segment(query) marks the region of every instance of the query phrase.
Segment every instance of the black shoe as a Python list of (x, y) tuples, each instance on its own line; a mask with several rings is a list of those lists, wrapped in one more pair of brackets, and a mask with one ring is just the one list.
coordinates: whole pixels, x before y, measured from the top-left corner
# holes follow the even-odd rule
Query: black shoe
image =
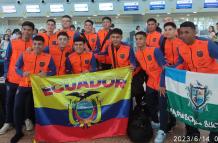
[(11, 138), (11, 142), (9, 143), (16, 143), (25, 135), (22, 133), (17, 133)]

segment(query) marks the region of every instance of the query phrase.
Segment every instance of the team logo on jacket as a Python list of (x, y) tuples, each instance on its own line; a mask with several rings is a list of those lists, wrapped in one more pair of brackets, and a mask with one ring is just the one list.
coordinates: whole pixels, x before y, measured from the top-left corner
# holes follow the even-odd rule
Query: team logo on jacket
[(199, 82), (197, 80), (195, 84), (192, 84), (192, 83), (186, 88), (188, 91), (189, 101), (189, 105), (191, 105), (197, 112), (201, 112), (206, 110), (207, 104), (208, 98), (209, 100), (209, 95), (213, 93), (208, 89), (208, 86), (204, 85), (203, 85)]
[(92, 37), (91, 42), (95, 43), (95, 38), (93, 38)]
[(120, 58), (123, 59), (125, 58), (125, 54), (120, 54)]
[(44, 67), (45, 66), (45, 62), (41, 61), (40, 60), (39, 65), (40, 67)]
[(56, 41), (52, 41), (52, 45), (56, 45), (58, 43)]
[(153, 38), (153, 40), (151, 41), (156, 42), (157, 40), (157, 38)]
[(89, 60), (85, 60), (85, 64), (89, 64)]
[(147, 57), (148, 61), (151, 61), (152, 59), (151, 55), (148, 55)]
[(95, 124), (101, 121), (101, 102), (102, 102), (96, 94), (97, 94), (101, 93), (97, 91), (89, 91), (85, 93), (82, 93), (74, 92), (67, 95), (66, 95), (70, 100), (69, 104), (68, 105), (68, 109), (69, 121), (73, 126), (77, 126), (85, 128), (87, 128), (94, 124)]
[(197, 56), (199, 57), (203, 57), (203, 51), (197, 51)]

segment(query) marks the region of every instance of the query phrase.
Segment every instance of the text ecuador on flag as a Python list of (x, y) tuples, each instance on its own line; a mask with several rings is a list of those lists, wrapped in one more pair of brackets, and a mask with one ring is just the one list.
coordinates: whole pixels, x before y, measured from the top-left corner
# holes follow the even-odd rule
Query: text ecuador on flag
[(192, 72), (168, 68), (166, 68), (166, 78), (165, 76), (166, 82), (167, 94), (169, 102), (169, 109), (172, 114), (179, 119), (187, 124), (197, 128), (213, 131), (218, 131), (218, 74), (208, 74)]
[(131, 73), (128, 68), (122, 68), (113, 70), (75, 75), (55, 76), (53, 77), (41, 78), (37, 76), (32, 76), (31, 79), (33, 91), (36, 120), (35, 137), (35, 141), (60, 142), (76, 141), (86, 139), (90, 139), (115, 136), (120, 135), (125, 135), (127, 126), (130, 103), (131, 79), (132, 78)]

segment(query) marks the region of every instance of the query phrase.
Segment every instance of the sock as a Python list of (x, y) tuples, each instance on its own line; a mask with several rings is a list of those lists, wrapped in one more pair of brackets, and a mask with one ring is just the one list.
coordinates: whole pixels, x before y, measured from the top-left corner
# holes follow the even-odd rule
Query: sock
[(12, 137), (11, 142), (12, 143), (16, 143), (25, 135), (22, 133), (17, 133)]

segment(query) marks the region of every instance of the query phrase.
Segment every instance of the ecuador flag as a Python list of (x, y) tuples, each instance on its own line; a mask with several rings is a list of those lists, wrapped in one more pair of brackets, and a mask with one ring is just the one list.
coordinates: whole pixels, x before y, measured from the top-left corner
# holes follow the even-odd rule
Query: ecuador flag
[(130, 104), (130, 97), (132, 74), (128, 68), (121, 68), (112, 70), (76, 75), (69, 75), (41, 78), (37, 76), (31, 76), (32, 87), (33, 89), (35, 112), (36, 119), (35, 138), (36, 141), (55, 142), (65, 142), (83, 140), (114, 136), (125, 135), (127, 127)]

